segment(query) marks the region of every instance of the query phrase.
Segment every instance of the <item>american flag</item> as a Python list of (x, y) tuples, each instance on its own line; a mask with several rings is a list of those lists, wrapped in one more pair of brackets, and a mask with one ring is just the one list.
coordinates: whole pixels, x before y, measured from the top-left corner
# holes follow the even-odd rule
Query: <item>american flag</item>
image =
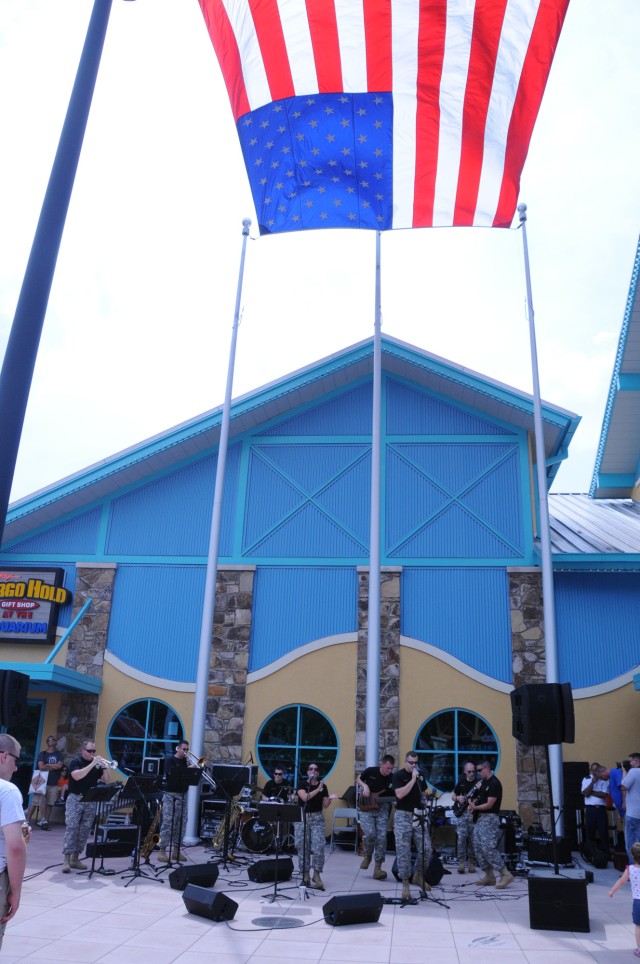
[(352, 227), (378, 230), (439, 226), (510, 226), (515, 212), (521, 173), (569, 0), (199, 0), (226, 83), (248, 173), (261, 234), (326, 227)]

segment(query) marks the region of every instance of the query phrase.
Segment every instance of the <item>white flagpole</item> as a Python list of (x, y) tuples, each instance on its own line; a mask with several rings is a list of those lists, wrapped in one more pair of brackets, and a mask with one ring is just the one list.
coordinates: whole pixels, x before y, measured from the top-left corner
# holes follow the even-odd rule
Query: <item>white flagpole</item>
[[(559, 683), (559, 672), (556, 630), (555, 603), (549, 515), (544, 437), (535, 329), (535, 315), (533, 305), (528, 246), (526, 229), (527, 205), (522, 203), (517, 208), (522, 232), (527, 298), (527, 310), (529, 326), (534, 408), (534, 426), (539, 514), (539, 531), (541, 550), (541, 560), (545, 645), (546, 683)], [(563, 834), (563, 821), (562, 806), (563, 794), (562, 749), (561, 743), (549, 746), (550, 774), (553, 797), (560, 807), (556, 829), (559, 836)], [(551, 820), (555, 820), (555, 814), (551, 812)]]
[[(211, 520), (200, 636), (199, 652), (190, 748), (198, 759), (203, 756), (212, 636), (214, 619), (225, 468), (228, 444), (232, 391), (247, 238), (251, 223), (250, 219), (243, 219), (242, 246), (236, 301), (229, 358), (225, 398), (223, 407)], [(193, 844), (198, 842), (198, 827), (200, 792), (198, 787), (191, 787), (188, 792), (188, 818), (184, 843)]]
[(380, 541), (381, 416), (381, 233), (377, 231), (376, 239), (375, 320), (374, 324), (371, 474), (370, 543), (367, 652), (366, 723), (365, 757), (367, 766), (373, 766), (379, 761), (380, 676), (380, 566), (381, 558)]

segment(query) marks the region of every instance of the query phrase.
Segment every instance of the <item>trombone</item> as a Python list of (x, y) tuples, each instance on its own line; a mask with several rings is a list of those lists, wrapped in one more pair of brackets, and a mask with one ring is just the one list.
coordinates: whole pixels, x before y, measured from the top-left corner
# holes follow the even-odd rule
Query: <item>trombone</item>
[(205, 767), (206, 759), (205, 757), (198, 758), (191, 750), (186, 750), (186, 756), (188, 765), (200, 770), (202, 776), (210, 785), (214, 791), (217, 787), (217, 784), (207, 772)]

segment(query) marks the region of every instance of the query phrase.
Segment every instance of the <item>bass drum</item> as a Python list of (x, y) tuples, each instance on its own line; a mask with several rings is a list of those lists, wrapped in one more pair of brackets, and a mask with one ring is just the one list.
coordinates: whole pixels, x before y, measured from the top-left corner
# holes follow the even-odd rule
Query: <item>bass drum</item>
[(248, 851), (255, 853), (265, 853), (272, 845), (274, 838), (274, 832), (270, 822), (254, 817), (244, 823), (241, 829), (241, 840)]

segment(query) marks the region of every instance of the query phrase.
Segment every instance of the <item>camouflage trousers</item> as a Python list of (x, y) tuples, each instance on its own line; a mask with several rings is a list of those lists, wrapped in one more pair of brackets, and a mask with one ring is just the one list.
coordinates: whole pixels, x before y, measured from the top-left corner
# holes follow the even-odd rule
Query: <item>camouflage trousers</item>
[(474, 850), (473, 841), (474, 833), (473, 814), (466, 812), (457, 820), (457, 854), (459, 863), (463, 864), (467, 859), (470, 863), (474, 863)]
[(63, 854), (81, 854), (84, 850), (92, 828), (97, 809), (97, 804), (89, 802), (83, 803), (79, 795), (68, 793), (65, 810), (65, 819), (66, 827), (64, 836), (63, 849)]
[(500, 876), (505, 870), (504, 864), (497, 847), (500, 831), (500, 819), (498, 814), (487, 813), (479, 814), (473, 836), (473, 849), (475, 853), (478, 865), (484, 871), (491, 869), (496, 877)]
[(160, 848), (165, 851), (169, 848), (172, 837), (172, 845), (174, 852), (180, 849), (184, 835), (187, 818), (187, 794), (165, 793), (162, 800), (162, 816), (160, 834)]
[(324, 866), (325, 846), (325, 823), (323, 813), (315, 813), (306, 815), (306, 841), (304, 837), (305, 821), (296, 822), (294, 832), (300, 872), (304, 875), (308, 874), (311, 865), (314, 871), (322, 871)]
[(359, 820), (363, 834), (363, 844), (364, 854), (370, 856), (374, 855), (376, 862), (382, 862), (385, 857), (387, 846), (387, 835), (389, 823), (389, 806), (383, 805), (377, 809), (367, 812), (359, 812)]
[[(407, 880), (411, 878), (411, 860), (412, 842), (417, 850), (416, 872), (423, 872), (422, 851), (423, 841), (422, 828), (418, 825), (414, 826), (414, 813), (396, 810), (394, 817), (394, 830), (398, 872), (400, 880)], [(432, 854), (429, 830), (425, 825), (424, 832), (424, 864), (428, 867)]]

